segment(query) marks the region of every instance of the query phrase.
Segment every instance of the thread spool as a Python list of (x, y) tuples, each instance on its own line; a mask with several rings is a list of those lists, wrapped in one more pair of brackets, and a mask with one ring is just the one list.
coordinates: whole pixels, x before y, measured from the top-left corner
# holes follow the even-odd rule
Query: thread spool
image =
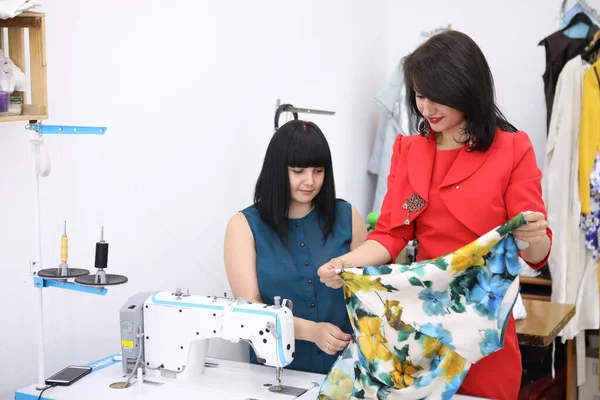
[(61, 238), (61, 261), (62, 265), (67, 263), (68, 255), (68, 239), (66, 231), (66, 221), (64, 221), (63, 226), (63, 234)]
[(38, 271), (38, 275), (44, 279), (59, 280), (63, 281), (67, 279), (82, 276), (89, 274), (89, 271), (85, 269), (70, 268), (67, 263), (68, 257), (68, 239), (66, 231), (66, 220), (63, 223), (63, 233), (61, 237), (61, 257), (60, 255), (61, 262), (58, 268), (52, 268)]
[(108, 252), (109, 244), (102, 240), (96, 243), (95, 262), (95, 268), (100, 269), (106, 269), (108, 262)]
[(122, 275), (106, 274), (104, 270), (108, 267), (108, 252), (109, 244), (104, 241), (104, 227), (102, 227), (100, 241), (96, 243), (95, 260), (95, 267), (98, 271), (97, 274), (85, 276), (75, 279), (75, 283), (76, 283), (86, 286), (99, 287), (123, 284), (127, 282), (128, 278)]
[(68, 255), (68, 238), (65, 236), (64, 235), (61, 239), (61, 263), (65, 264), (67, 263)]

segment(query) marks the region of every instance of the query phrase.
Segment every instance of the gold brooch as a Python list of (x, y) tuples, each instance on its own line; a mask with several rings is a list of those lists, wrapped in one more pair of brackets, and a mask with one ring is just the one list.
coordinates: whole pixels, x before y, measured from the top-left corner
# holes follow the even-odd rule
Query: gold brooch
[(425, 202), (423, 198), (422, 198), (417, 194), (413, 194), (402, 206), (402, 208), (407, 210), (407, 214), (406, 218), (404, 222), (405, 226), (410, 224), (410, 212), (414, 213), (420, 211), (425, 206)]

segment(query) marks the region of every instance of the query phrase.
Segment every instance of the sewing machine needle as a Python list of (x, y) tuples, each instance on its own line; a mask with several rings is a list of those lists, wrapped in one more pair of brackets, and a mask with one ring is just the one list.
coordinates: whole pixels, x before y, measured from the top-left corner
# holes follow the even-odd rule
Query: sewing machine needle
[(276, 378), (277, 386), (280, 387), (281, 387), (281, 373), (282, 368), (278, 367), (276, 369)]

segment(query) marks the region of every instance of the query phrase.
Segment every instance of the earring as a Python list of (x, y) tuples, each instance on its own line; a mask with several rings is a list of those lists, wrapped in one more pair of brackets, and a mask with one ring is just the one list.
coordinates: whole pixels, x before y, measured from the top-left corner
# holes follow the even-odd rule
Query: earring
[(427, 132), (423, 135), (427, 138), (426, 139), (428, 143), (429, 141), (430, 136), (434, 136), (435, 135), (435, 131), (430, 127), (427, 127)]
[(430, 135), (435, 133), (429, 124), (429, 123), (426, 118), (421, 118), (421, 119), (418, 125), (418, 130), (426, 139), (428, 143)]
[(471, 151), (473, 151), (477, 143), (476, 139), (475, 138), (472, 134), (468, 134), (467, 150), (470, 152)]

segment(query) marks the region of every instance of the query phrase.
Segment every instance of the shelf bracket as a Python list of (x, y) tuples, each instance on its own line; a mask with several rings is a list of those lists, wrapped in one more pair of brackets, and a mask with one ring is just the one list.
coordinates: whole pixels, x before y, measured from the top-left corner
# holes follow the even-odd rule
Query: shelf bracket
[(104, 296), (107, 292), (107, 289), (103, 287), (91, 287), (79, 285), (75, 283), (59, 280), (54, 280), (46, 279), (39, 277), (34, 277), (34, 287), (39, 288), (53, 287), (70, 290), (84, 292), (84, 293), (95, 294)]
[(46, 125), (39, 123), (31, 123), (26, 126), (27, 130), (35, 131), (40, 134), (90, 134), (103, 135), (107, 131), (107, 127), (91, 127), (77, 126), (55, 125)]

